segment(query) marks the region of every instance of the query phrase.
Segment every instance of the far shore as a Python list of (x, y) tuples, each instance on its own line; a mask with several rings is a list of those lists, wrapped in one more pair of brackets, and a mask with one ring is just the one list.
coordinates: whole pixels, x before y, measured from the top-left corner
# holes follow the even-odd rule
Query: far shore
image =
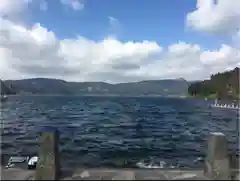
[(187, 95), (136, 95), (132, 94), (134, 95), (129, 94), (127, 95), (111, 94), (12, 94), (10, 95), (6, 95), (9, 96), (13, 97), (18, 96), (69, 96), (86, 97), (153, 97), (170, 98), (187, 98)]

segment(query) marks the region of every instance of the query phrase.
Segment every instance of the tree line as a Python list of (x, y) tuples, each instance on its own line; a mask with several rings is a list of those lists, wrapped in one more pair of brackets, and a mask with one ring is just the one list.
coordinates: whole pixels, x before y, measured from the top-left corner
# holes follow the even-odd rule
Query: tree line
[(230, 71), (222, 72), (223, 73), (218, 73), (214, 75), (211, 75), (211, 77), (209, 80), (205, 80), (193, 83), (189, 85), (188, 90), (189, 95), (196, 97), (210, 97), (220, 99), (239, 99), (239, 69), (237, 66), (236, 68)]

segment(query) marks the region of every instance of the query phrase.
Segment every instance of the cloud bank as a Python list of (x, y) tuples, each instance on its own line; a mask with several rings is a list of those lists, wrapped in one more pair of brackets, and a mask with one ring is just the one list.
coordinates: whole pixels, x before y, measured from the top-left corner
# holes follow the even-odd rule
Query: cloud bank
[[(210, 74), (234, 68), (240, 65), (240, 49), (226, 44), (221, 45), (219, 49), (213, 50), (205, 50), (200, 45), (187, 43), (183, 41), (177, 42), (167, 47), (162, 47), (159, 43), (147, 40), (139, 42), (127, 41), (129, 42), (121, 42), (117, 38), (107, 37), (100, 41), (94, 41), (80, 36), (69, 39), (59, 39), (54, 32), (50, 31), (45, 27), (38, 23), (29, 28), (19, 25), (1, 15), (0, 20), (0, 78), (5, 79), (17, 79), (35, 77), (39, 77), (58, 78), (70, 81), (105, 81), (111, 83), (152, 79), (177, 78), (182, 77), (188, 80), (193, 80), (207, 78)], [(218, 4), (214, 5), (209, 1), (201, 1), (199, 0), (195, 11), (189, 13), (186, 18), (187, 26), (191, 26), (194, 30), (216, 33), (221, 32), (235, 34), (239, 18), (240, 6), (232, 6), (224, 4), (227, 0), (218, 1)], [(23, 0), (17, 5), (15, 0), (2, 0), (0, 3), (0, 10), (4, 9), (5, 14), (9, 14), (22, 11), (30, 1)], [(119, 23), (118, 19), (108, 16), (111, 23)], [(60, 0), (65, 4), (74, 1)], [(228, 17), (223, 16), (224, 13), (228, 13)], [(238, 36), (235, 36), (237, 41)], [(210, 16), (214, 18), (209, 19)]]
[(240, 1), (238, 0), (197, 0), (196, 9), (195, 11), (188, 13), (186, 20), (187, 20), (187, 25), (190, 27), (194, 28), (195, 30), (208, 32), (215, 33), (227, 33), (232, 34), (237, 33), (240, 29)]

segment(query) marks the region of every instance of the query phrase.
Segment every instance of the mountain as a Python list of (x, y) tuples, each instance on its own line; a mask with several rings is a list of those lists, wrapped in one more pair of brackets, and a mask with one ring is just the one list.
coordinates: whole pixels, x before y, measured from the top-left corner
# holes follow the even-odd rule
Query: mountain
[(114, 90), (113, 91), (119, 94), (126, 94), (130, 93), (135, 94), (135, 93), (141, 95), (165, 95), (163, 96), (170, 95), (186, 95), (188, 86), (188, 82), (184, 80), (180, 80), (177, 79), (173, 80), (153, 80), (143, 81), (132, 83), (125, 83), (117, 84), (114, 86), (113, 87)]
[(210, 80), (206, 80), (197, 82), (190, 84), (188, 89), (188, 93), (193, 96), (208, 97), (216, 98), (221, 99), (235, 99), (240, 97), (239, 94), (239, 69), (237, 66), (236, 68), (230, 71), (219, 73), (216, 74), (211, 76)]
[(68, 84), (66, 81), (54, 79), (37, 78), (35, 79), (31, 79), (13, 80), (9, 80), (5, 81), (5, 84), (8, 85), (13, 85), (17, 93), (21, 93), (28, 94), (26, 93), (35, 94), (65, 94), (72, 93), (70, 89), (68, 88)]
[(0, 79), (0, 91), (1, 95), (10, 94), (15, 94), (16, 93), (11, 86), (11, 84), (7, 85)]
[(57, 79), (37, 78), (32, 79), (10, 80), (3, 82), (7, 85), (12, 85), (15, 91), (19, 94), (81, 94), (79, 95), (86, 94), (97, 94), (104, 95), (108, 94), (121, 95), (160, 95), (165, 96), (169, 95), (174, 96), (182, 96), (187, 94), (188, 87), (188, 83), (186, 80), (182, 79), (158, 80), (151, 80), (145, 81), (124, 83), (112, 84), (107, 83), (103, 82), (69, 82), (62, 80)]

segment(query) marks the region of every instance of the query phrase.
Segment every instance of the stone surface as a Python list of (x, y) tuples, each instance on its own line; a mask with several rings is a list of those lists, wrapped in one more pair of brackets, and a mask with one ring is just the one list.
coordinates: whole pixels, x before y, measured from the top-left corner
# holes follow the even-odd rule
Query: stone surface
[[(81, 179), (88, 180), (92, 178), (92, 179), (101, 180), (209, 180), (208, 178), (204, 176), (204, 174), (203, 170), (191, 170), (193, 171), (185, 170), (180, 170), (174, 169), (170, 170), (156, 169), (86, 169), (84, 172), (81, 168), (80, 170), (76, 170), (76, 172), (72, 175), (74, 175), (74, 179)], [(89, 176), (87, 177), (81, 178), (81, 175)], [(88, 174), (85, 173), (87, 172)]]
[[(203, 170), (173, 170), (153, 169), (78, 169), (73, 173), (67, 175), (60, 180), (212, 180), (204, 176)], [(34, 180), (34, 172), (36, 171), (30, 170), (25, 170), (14, 168), (8, 169), (2, 169), (0, 178), (3, 180)], [(239, 170), (238, 173), (235, 169), (232, 180), (239, 180)]]
[(151, 170), (145, 169), (147, 170), (137, 170), (137, 169), (134, 171), (135, 173), (136, 180), (166, 180), (167, 178), (164, 174), (164, 172), (156, 169)]
[(208, 146), (207, 155), (205, 161), (205, 165), (204, 172), (206, 176), (215, 180), (226, 180), (230, 179), (230, 167), (227, 149), (227, 140), (225, 135), (221, 133), (211, 133), (209, 138), (208, 141)]
[(1, 180), (29, 180), (33, 179), (34, 175), (34, 171), (30, 170), (24, 170), (16, 168), (13, 168), (5, 169), (1, 167), (1, 172), (0, 176)]
[(40, 143), (39, 155), (39, 160), (37, 164), (36, 174), (35, 176), (36, 180), (58, 180), (58, 176), (60, 175), (60, 159), (58, 147), (59, 134), (56, 130), (52, 128), (49, 128), (44, 130), (41, 134)]
[(124, 171), (120, 172), (116, 172), (116, 175), (111, 179), (114, 180), (135, 180), (135, 173), (132, 171)]

